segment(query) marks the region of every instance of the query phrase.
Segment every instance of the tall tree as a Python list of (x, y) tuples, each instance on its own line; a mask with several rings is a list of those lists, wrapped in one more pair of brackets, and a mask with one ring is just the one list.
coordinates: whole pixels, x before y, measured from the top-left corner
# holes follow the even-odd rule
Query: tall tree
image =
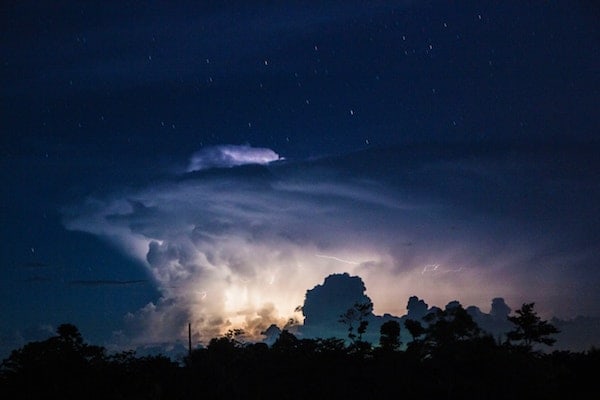
[[(369, 301), (362, 303), (355, 303), (353, 307), (340, 316), (339, 322), (348, 326), (348, 338), (350, 339), (351, 343), (348, 348), (350, 353), (365, 354), (372, 349), (370, 343), (363, 341), (363, 334), (365, 333), (368, 326), (368, 322), (367, 317), (372, 313), (373, 307), (373, 303)], [(354, 330), (356, 325), (356, 334)]]
[(560, 331), (553, 325), (547, 321), (543, 320), (539, 317), (534, 309), (535, 303), (524, 303), (521, 308), (515, 311), (516, 315), (510, 316), (507, 319), (514, 324), (515, 328), (511, 331), (507, 333), (507, 339), (508, 343), (517, 342), (517, 345), (529, 351), (531, 350), (534, 344), (542, 344), (552, 346), (557, 340), (550, 336)]
[[(369, 322), (366, 319), (373, 310), (373, 303), (369, 301), (370, 302), (359, 303), (355, 303), (354, 306), (347, 310), (344, 314), (340, 315), (339, 322), (347, 326), (348, 328), (348, 337), (352, 343), (361, 342), (362, 340), (362, 336), (366, 331)], [(356, 325), (356, 333), (353, 333)]]

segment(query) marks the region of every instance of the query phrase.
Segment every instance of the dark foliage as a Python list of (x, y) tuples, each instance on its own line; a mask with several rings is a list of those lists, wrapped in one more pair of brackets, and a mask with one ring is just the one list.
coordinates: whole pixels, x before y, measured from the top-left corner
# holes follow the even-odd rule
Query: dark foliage
[(178, 365), (167, 357), (159, 356), (137, 358), (133, 352), (126, 352), (108, 356), (104, 348), (86, 344), (75, 326), (70, 324), (63, 324), (57, 328), (57, 335), (41, 342), (31, 342), (20, 349), (14, 350), (8, 358), (3, 361), (0, 367), (0, 397), (7, 399), (24, 399), (47, 398), (70, 399), (93, 398), (122, 398), (133, 399), (164, 398), (172, 393), (170, 389), (176, 389), (175, 381), (178, 377)]
[[(222, 337), (212, 339), (207, 347), (192, 351), (181, 366), (164, 356), (138, 357), (132, 351), (108, 355), (104, 348), (85, 344), (75, 325), (60, 325), (56, 336), (41, 342), (32, 342), (14, 351), (0, 366), (0, 396), (5, 399), (32, 399), (36, 398), (85, 399), (292, 399), (325, 398), (332, 399), (400, 397), (408, 398), (479, 399), (539, 399), (570, 398), (576, 393), (592, 393), (592, 375), (600, 366), (600, 351), (593, 349), (580, 353), (567, 352), (539, 353), (522, 350), (524, 337), (519, 337), (517, 343), (498, 343), (481, 331), (461, 306), (457, 306), (426, 316), (422, 324), (418, 321), (407, 322), (406, 327), (414, 338), (405, 351), (398, 351), (400, 324), (391, 321), (381, 326), (381, 346), (373, 348), (369, 343), (357, 353), (358, 336), (348, 345), (340, 338), (314, 339), (300, 339), (284, 329), (271, 348), (263, 343), (245, 343), (239, 339), (244, 332), (232, 331)], [(529, 340), (548, 338), (549, 330), (545, 328), (540, 336), (532, 336)], [(533, 308), (523, 306), (521, 316), (533, 314)], [(527, 332), (522, 320), (515, 320), (517, 328)], [(548, 326), (538, 318), (534, 326)]]
[(525, 303), (519, 310), (515, 310), (517, 315), (508, 317), (508, 320), (515, 325), (515, 329), (507, 333), (507, 338), (510, 343), (514, 343), (526, 351), (531, 351), (534, 344), (543, 344), (551, 347), (557, 340), (550, 336), (559, 332), (558, 329), (550, 323), (541, 319), (534, 310), (535, 303)]
[(400, 325), (397, 321), (391, 320), (382, 324), (380, 328), (380, 346), (383, 351), (394, 351), (399, 348), (401, 344), (400, 339)]

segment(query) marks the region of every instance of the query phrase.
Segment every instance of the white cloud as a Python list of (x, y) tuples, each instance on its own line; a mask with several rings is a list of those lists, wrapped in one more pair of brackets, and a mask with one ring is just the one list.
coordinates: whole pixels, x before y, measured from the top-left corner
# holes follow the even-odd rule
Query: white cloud
[(279, 155), (272, 150), (267, 148), (258, 148), (247, 145), (221, 145), (215, 146), (207, 147), (193, 154), (190, 160), (187, 168), (187, 172), (197, 171), (212, 168), (225, 168), (248, 164), (265, 164), (282, 159)]

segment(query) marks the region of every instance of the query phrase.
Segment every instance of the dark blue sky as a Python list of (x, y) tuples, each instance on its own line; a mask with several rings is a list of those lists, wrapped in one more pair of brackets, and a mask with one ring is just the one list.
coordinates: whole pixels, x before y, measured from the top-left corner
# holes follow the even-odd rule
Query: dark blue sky
[[(259, 329), (269, 321), (285, 320), (305, 293), (329, 273), (347, 271), (362, 275), (378, 312), (403, 313), (407, 297), (417, 293), (431, 303), (457, 299), (471, 305), (503, 296), (514, 309), (520, 301), (537, 301), (547, 316), (599, 315), (599, 183), (599, 9), (590, 2), (462, 2), (455, 4), (441, 1), (215, 2), (79, 2), (9, 1), (0, 6), (0, 161), (3, 184), (0, 207), (2, 340), (9, 348), (42, 335), (62, 322), (76, 323), (87, 338), (103, 343), (140, 344), (173, 340), (186, 320), (193, 320), (199, 331), (214, 333), (236, 323)], [(193, 153), (196, 159), (224, 169), (186, 173)], [(257, 154), (285, 158), (261, 167), (230, 165), (257, 162)], [(435, 283), (418, 281), (432, 271), (461, 279), (438, 277)], [(264, 279), (281, 289), (270, 292), (257, 283)], [(294, 280), (278, 283), (278, 273)]]

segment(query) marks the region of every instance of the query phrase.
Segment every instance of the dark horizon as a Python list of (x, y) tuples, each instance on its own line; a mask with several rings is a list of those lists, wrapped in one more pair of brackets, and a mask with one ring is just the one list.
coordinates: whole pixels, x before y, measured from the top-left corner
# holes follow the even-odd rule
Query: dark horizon
[[(343, 273), (328, 275), (322, 283), (306, 291), (304, 303), (299, 307), (303, 320), (291, 320), (280, 326), (273, 324), (263, 331), (259, 337), (239, 329), (235, 339), (247, 345), (255, 343), (264, 343), (270, 346), (277, 340), (283, 330), (302, 340), (340, 339), (347, 346), (351, 344), (348, 338), (347, 326), (340, 322), (340, 317), (348, 310), (359, 304), (372, 303), (361, 277)], [(397, 322), (401, 328), (399, 338), (401, 345), (398, 350), (405, 351), (408, 345), (414, 340), (404, 325), (407, 320), (419, 321), (427, 327), (426, 315), (458, 306), (463, 307), (483, 333), (491, 336), (499, 343), (507, 340), (506, 334), (515, 327), (507, 318), (517, 316), (516, 311), (526, 304), (508, 305), (502, 297), (491, 298), (489, 311), (473, 305), (462, 304), (459, 300), (453, 300), (444, 305), (428, 304), (425, 300), (413, 295), (408, 297), (405, 314), (399, 315), (384, 314), (380, 316), (371, 310), (363, 319), (368, 323), (363, 339), (375, 348), (379, 347), (380, 328), (385, 323), (392, 321)], [(558, 332), (550, 336), (557, 341), (550, 346), (537, 345), (536, 350), (547, 354), (563, 351), (577, 353), (584, 353), (597, 347), (597, 339), (600, 332), (600, 318), (592, 318), (579, 315), (566, 320), (550, 316), (547, 321), (558, 328)], [(99, 344), (106, 347), (110, 355), (126, 351), (134, 351), (138, 357), (164, 356), (180, 364), (190, 349), (204, 349), (213, 341), (231, 334), (233, 328), (222, 334), (199, 341), (199, 334), (192, 329), (192, 325), (189, 321), (185, 326), (188, 337), (174, 342), (147, 343), (137, 347), (113, 346), (109, 343)], [(91, 282), (85, 281), (77, 284), (94, 286), (132, 284), (129, 282), (111, 281)], [(12, 348), (2, 359), (8, 357), (12, 351), (18, 348)], [(536, 309), (541, 306), (531, 299)], [(88, 334), (93, 337), (93, 332), (81, 332)], [(67, 320), (62, 324), (70, 324)]]

